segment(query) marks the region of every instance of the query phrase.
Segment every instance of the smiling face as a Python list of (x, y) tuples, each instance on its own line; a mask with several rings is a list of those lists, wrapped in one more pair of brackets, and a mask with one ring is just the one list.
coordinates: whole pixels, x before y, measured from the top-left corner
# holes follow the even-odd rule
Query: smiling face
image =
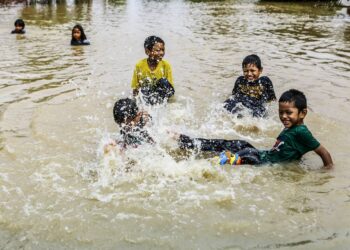
[(73, 33), (73, 38), (76, 40), (81, 40), (81, 32), (78, 28), (74, 28)]
[(148, 56), (152, 61), (157, 61), (157, 62), (161, 61), (165, 54), (165, 47), (163, 43), (160, 43), (156, 42), (153, 47), (152, 50), (146, 49), (146, 53)]
[(299, 111), (294, 102), (279, 102), (279, 117), (285, 128), (290, 128), (296, 125), (300, 125), (303, 124), (303, 120), (305, 117), (307, 113), (307, 109), (302, 109), (304, 110)]
[(261, 72), (262, 74), (262, 69), (260, 69), (254, 64), (248, 64), (243, 66), (243, 72), (245, 79), (249, 81), (250, 82), (257, 80), (260, 76)]

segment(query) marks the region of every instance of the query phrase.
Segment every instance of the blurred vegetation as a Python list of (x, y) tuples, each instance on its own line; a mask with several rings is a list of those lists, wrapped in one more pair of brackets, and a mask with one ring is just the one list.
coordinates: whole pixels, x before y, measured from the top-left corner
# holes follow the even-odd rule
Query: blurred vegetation
[(25, 3), (26, 5), (27, 1), (25, 0), (0, 0), (0, 4), (5, 4), (3, 5), (10, 4), (14, 4)]
[[(61, 4), (65, 4), (66, 2), (66, 0), (0, 0), (0, 4), (5, 4), (3, 5), (10, 4), (28, 4), (26, 5), (35, 4), (54, 4), (52, 3)], [(74, 0), (74, 3), (77, 4), (84, 3), (89, 1), (90, 3), (90, 0)]]
[(301, 3), (306, 2), (322, 4), (329, 5), (338, 5), (340, 4), (340, 0), (288, 0), (290, 1), (284, 0), (259, 0), (259, 2), (276, 2), (293, 3)]
[[(338, 5), (340, 4), (340, 0), (259, 0), (258, 2), (266, 3), (267, 2), (294, 3), (301, 3), (305, 2), (321, 4), (333, 5)], [(37, 3), (42, 4), (63, 3), (67, 1), (65, 0), (0, 0), (0, 4), (21, 4), (19, 3), (28, 4), (35, 4)], [(197, 2), (214, 2), (227, 1), (225, 0), (190, 0), (188, 1)], [(126, 1), (124, 0), (112, 0), (112, 2), (118, 2), (120, 1), (124, 3)], [(79, 3), (79, 0), (77, 0), (74, 2)]]

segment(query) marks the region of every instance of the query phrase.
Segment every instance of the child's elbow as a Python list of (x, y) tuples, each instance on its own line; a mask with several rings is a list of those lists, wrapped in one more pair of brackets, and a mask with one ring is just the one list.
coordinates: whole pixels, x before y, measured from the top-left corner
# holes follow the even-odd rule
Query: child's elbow
[(321, 158), (323, 162), (324, 166), (322, 167), (326, 169), (330, 169), (334, 168), (334, 166), (332, 158), (330, 154), (326, 148), (321, 145), (314, 151), (321, 157)]

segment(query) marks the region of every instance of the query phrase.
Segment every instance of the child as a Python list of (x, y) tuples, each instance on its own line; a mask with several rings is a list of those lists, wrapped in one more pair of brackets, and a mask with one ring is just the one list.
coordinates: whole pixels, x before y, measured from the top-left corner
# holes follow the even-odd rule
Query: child
[(78, 45), (90, 45), (90, 43), (87, 39), (82, 26), (78, 24), (74, 26), (72, 30), (72, 34), (71, 45), (75, 46)]
[[(292, 89), (283, 93), (279, 100), (279, 117), (285, 128), (279, 135), (275, 144), (270, 150), (258, 150), (249, 144), (245, 145), (238, 150), (230, 151), (235, 153), (233, 158), (229, 153), (220, 157), (225, 161), (221, 163), (229, 162), (239, 164), (256, 164), (286, 162), (294, 160), (298, 160), (306, 153), (312, 150), (318, 154), (321, 158), (325, 168), (329, 169), (333, 167), (333, 163), (330, 153), (313, 137), (311, 133), (305, 125), (303, 121), (307, 113), (307, 103), (305, 95), (302, 92)], [(223, 149), (227, 143), (219, 147), (210, 141), (221, 144), (220, 140), (196, 139), (192, 139), (188, 137), (180, 137), (180, 147), (185, 148), (199, 148), (200, 150), (213, 151), (217, 152)], [(241, 146), (235, 141), (229, 141), (233, 145)]]
[(113, 110), (113, 114), (115, 122), (120, 126), (120, 133), (122, 136), (122, 141), (117, 142), (113, 141), (108, 145), (105, 146), (105, 152), (108, 152), (114, 145), (119, 144), (123, 148), (130, 146), (136, 147), (141, 144), (145, 143), (149, 143), (153, 144), (154, 141), (144, 128), (145, 124), (151, 119), (147, 112), (143, 111), (139, 111), (137, 106), (136, 101), (129, 98), (125, 98), (117, 101), (114, 106)]
[(141, 91), (143, 100), (148, 104), (152, 105), (162, 103), (169, 98), (174, 95), (175, 92), (173, 83), (172, 72), (171, 67), (169, 63), (163, 59), (165, 52), (165, 45), (164, 41), (160, 38), (156, 36), (151, 36), (146, 38), (144, 45), (145, 52), (148, 58), (143, 59), (138, 62), (135, 67), (131, 84), (131, 87), (133, 91), (133, 95), (136, 96), (139, 94), (139, 90)]
[(14, 24), (15, 28), (15, 29), (11, 31), (11, 34), (25, 34), (26, 31), (24, 30), (25, 26), (25, 24), (23, 20), (21, 19), (17, 19)]
[(268, 102), (276, 100), (276, 98), (271, 80), (266, 76), (260, 77), (263, 69), (260, 58), (256, 55), (252, 54), (243, 59), (242, 66), (244, 75), (237, 78), (234, 87), (232, 91), (232, 96), (225, 101), (224, 108), (232, 113), (236, 113), (241, 110), (238, 104), (241, 103), (245, 107), (249, 109), (254, 117), (262, 117), (266, 115), (266, 110), (264, 105)]

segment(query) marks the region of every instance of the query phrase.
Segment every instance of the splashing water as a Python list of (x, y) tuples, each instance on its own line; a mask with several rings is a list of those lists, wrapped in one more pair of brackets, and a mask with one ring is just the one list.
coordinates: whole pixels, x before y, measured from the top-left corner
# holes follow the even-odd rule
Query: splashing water
[[(1, 35), (0, 88), (0, 244), (5, 249), (236, 249), (253, 249), (291, 247), (328, 248), (346, 248), (349, 244), (348, 230), (349, 220), (348, 126), (349, 32), (346, 15), (337, 15), (341, 7), (321, 5), (316, 8), (314, 3), (286, 3), (229, 0), (225, 1), (101, 1), (28, 6), (0, 6), (0, 32), (7, 34), (18, 16), (25, 18), (28, 30), (24, 37)], [(274, 103), (269, 104), (269, 116), (265, 120), (246, 115), (241, 119), (227, 113), (222, 106), (231, 91), (236, 77), (242, 74), (241, 64), (243, 57), (255, 52), (263, 59), (264, 73), (272, 79), (277, 95), (290, 88), (302, 89), (307, 95), (309, 108), (306, 123), (315, 136), (331, 153), (336, 163), (336, 170), (332, 172), (319, 171), (322, 161), (313, 153), (305, 155), (301, 162), (261, 167), (245, 166), (238, 167), (218, 166), (214, 155), (179, 151), (175, 135), (181, 133), (194, 137), (233, 139), (243, 139), (260, 149), (269, 149), (282, 129)], [(133, 64), (144, 56), (143, 41), (151, 32), (157, 32), (166, 42), (166, 58), (173, 67), (176, 96), (168, 105), (155, 107), (140, 106), (154, 117), (147, 128), (157, 143), (128, 149), (123, 153), (116, 149), (105, 155), (102, 147), (111, 140), (119, 138), (119, 129), (114, 122), (111, 110), (116, 99), (129, 96)], [(77, 22), (82, 23), (92, 45), (84, 48), (70, 48), (71, 27)]]

